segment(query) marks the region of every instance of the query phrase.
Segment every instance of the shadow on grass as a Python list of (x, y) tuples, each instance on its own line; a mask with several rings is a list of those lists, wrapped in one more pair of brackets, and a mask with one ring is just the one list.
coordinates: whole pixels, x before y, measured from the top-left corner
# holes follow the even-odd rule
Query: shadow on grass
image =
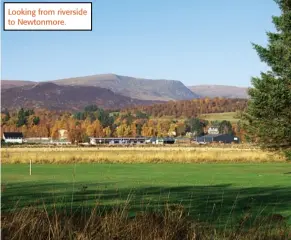
[(230, 184), (220, 185), (198, 186), (187, 186), (169, 187), (157, 186), (153, 187), (123, 188), (117, 189), (114, 183), (91, 184), (83, 183), (41, 183), (33, 184), (26, 182), (21, 183), (13, 183), (2, 187), (2, 212), (11, 210), (17, 205), (21, 207), (29, 205), (38, 206), (43, 206), (44, 203), (48, 209), (53, 205), (62, 209), (70, 209), (76, 211), (89, 209), (97, 204), (106, 211), (108, 211), (116, 206), (121, 206), (126, 204), (132, 214), (142, 211), (163, 211), (167, 205), (173, 208), (178, 205), (183, 207), (186, 213), (193, 217), (202, 221), (212, 222), (225, 224), (225, 222), (241, 219), (245, 214), (250, 212), (255, 217), (273, 214), (282, 215), (290, 221), (291, 207), (291, 187), (282, 188), (280, 187), (267, 187), (235, 188)]

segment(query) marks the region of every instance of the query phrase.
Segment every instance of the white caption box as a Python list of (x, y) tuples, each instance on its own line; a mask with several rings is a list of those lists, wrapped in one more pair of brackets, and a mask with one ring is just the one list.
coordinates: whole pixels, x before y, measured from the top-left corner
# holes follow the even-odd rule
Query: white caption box
[(92, 2), (41, 2), (4, 2), (4, 30), (16, 31), (20, 30), (49, 31), (92, 31)]

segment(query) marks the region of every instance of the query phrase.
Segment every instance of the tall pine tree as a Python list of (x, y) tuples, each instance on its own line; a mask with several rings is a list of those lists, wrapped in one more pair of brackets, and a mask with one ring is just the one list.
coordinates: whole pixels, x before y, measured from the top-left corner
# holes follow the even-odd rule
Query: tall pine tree
[(265, 147), (280, 148), (287, 148), (291, 147), (291, 0), (275, 0), (281, 10), (281, 15), (272, 17), (277, 31), (274, 33), (268, 32), (267, 34), (269, 43), (267, 47), (263, 47), (257, 44), (253, 44), (254, 49), (256, 50), (262, 62), (264, 62), (269, 66), (271, 70), (261, 74), (261, 76), (252, 78), (253, 88), (250, 88), (248, 93), (250, 98), (247, 110), (245, 115), (248, 121), (247, 128), (247, 133), (261, 145)]

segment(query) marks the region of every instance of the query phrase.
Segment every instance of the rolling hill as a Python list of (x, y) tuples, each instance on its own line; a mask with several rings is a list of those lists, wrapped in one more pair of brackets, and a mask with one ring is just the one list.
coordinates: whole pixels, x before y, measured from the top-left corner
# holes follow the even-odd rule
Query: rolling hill
[(49, 83), (37, 83), (20, 87), (15, 87), (7, 89), (2, 89), (1, 100), (2, 104), (1, 108), (13, 109), (21, 107), (30, 108), (42, 108), (54, 110), (79, 110), (90, 104), (95, 104), (104, 108), (121, 108), (129, 106), (144, 105), (151, 104), (160, 101), (150, 101), (134, 99), (112, 92), (111, 90), (97, 87), (87, 86), (61, 86), (53, 83)]
[(248, 88), (242, 87), (231, 86), (223, 85), (197, 85), (195, 86), (189, 86), (188, 88), (193, 92), (203, 97), (209, 97), (211, 98), (216, 97), (235, 98), (241, 98), (246, 99), (248, 98), (247, 89)]

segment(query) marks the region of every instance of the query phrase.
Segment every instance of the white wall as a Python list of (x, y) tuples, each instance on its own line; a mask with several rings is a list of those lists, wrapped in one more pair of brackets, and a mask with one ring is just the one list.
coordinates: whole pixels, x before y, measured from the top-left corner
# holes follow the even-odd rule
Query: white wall
[(21, 138), (17, 138), (19, 139), (5, 139), (5, 143), (23, 143), (23, 139)]

